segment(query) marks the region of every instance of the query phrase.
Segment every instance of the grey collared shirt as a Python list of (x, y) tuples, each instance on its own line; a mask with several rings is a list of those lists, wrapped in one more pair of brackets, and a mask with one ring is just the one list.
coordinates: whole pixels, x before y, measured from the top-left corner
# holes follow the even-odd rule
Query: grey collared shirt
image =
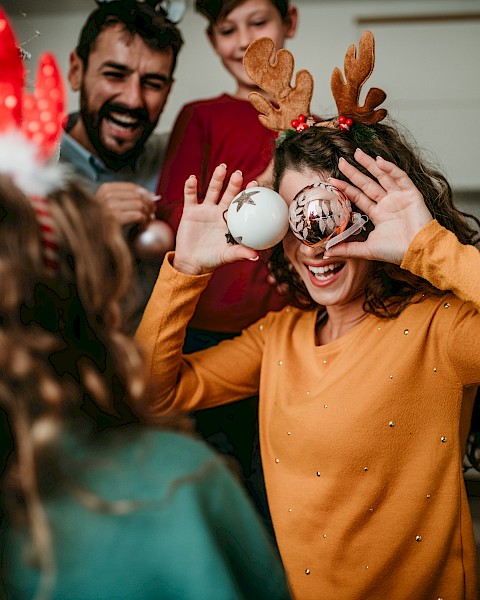
[(68, 133), (78, 117), (77, 112), (69, 116), (67, 127), (61, 141), (59, 161), (70, 165), (76, 175), (87, 187), (93, 193), (97, 192), (98, 187), (104, 183), (120, 181), (135, 183), (153, 192), (156, 191), (160, 170), (162, 165), (168, 137), (168, 133), (153, 134), (148, 138), (141, 153), (134, 166), (127, 166), (116, 171), (108, 168), (100, 158), (91, 153), (75, 140)]
[[(92, 154), (70, 136), (69, 132), (79, 114), (71, 114), (69, 118), (66, 129), (61, 140), (59, 161), (69, 165), (74, 177), (91, 193), (95, 194), (100, 185), (111, 182), (132, 182), (144, 187), (155, 193), (168, 139), (168, 133), (152, 134), (147, 141), (142, 152), (135, 163), (134, 167), (128, 166), (116, 171), (109, 169), (100, 158)], [(154, 261), (145, 261), (135, 258), (134, 262), (136, 279), (129, 302), (127, 329), (133, 333), (139, 322), (156, 280), (161, 263)], [(128, 226), (124, 228), (124, 237), (129, 243), (132, 233), (132, 226)]]

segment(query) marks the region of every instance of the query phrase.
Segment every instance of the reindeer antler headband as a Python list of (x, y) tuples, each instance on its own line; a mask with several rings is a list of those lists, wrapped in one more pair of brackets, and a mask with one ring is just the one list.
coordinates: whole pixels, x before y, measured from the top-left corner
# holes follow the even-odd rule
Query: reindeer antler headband
[(358, 53), (354, 44), (349, 47), (345, 56), (344, 67), (345, 79), (338, 66), (334, 69), (331, 79), (331, 87), (338, 111), (338, 116), (328, 121), (315, 122), (310, 111), (310, 104), (313, 94), (313, 78), (308, 70), (297, 71), (294, 87), (290, 86), (294, 69), (294, 57), (288, 50), (282, 49), (277, 52), (275, 62), (270, 61), (275, 46), (270, 38), (261, 38), (251, 43), (244, 54), (244, 66), (247, 73), (254, 83), (272, 97), (276, 105), (269, 101), (257, 92), (250, 92), (249, 100), (259, 112), (259, 120), (266, 127), (273, 130), (281, 131), (293, 128), (299, 131), (313, 125), (344, 129), (348, 131), (352, 125), (371, 125), (384, 119), (387, 114), (386, 109), (377, 108), (386, 98), (385, 92), (378, 88), (370, 88), (363, 105), (358, 104), (362, 87), (372, 73), (374, 65), (374, 38), (371, 31), (365, 31), (360, 39)]
[(47, 266), (54, 269), (58, 267), (57, 258), (58, 249), (53, 220), (45, 195), (59, 187), (63, 178), (61, 168), (47, 162), (54, 151), (59, 136), (64, 115), (64, 89), (59, 70), (53, 55), (44, 53), (40, 58), (33, 95), (24, 91), (25, 75), (21, 53), (12, 29), (4, 13), (0, 7), (0, 172), (10, 176), (19, 189), (29, 198), (37, 216), (42, 234), (42, 241), (44, 252), (44, 259)]

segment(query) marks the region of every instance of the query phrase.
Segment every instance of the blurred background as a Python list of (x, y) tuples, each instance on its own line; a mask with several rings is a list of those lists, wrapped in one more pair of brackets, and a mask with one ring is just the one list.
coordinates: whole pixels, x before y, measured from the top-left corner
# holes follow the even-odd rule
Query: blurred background
[[(312, 0), (296, 0), (300, 16), (297, 36), (286, 46), (295, 54), (296, 68), (308, 68), (314, 76), (315, 87), (312, 111), (325, 117), (336, 112), (329, 85), (330, 75), (335, 66), (342, 66), (346, 48), (353, 42), (357, 43), (363, 30), (372, 29), (376, 39), (376, 68), (367, 85), (382, 87), (387, 93), (386, 107), (392, 117), (408, 127), (421, 147), (440, 163), (461, 202), (471, 203), (475, 209), (475, 198), (480, 204), (480, 0), (384, 0), (380, 1)], [(28, 63), (33, 77), (39, 53), (45, 50), (54, 51), (64, 75), (67, 71), (69, 54), (76, 44), (78, 34), (87, 14), (97, 6), (94, 0), (7, 0), (0, 3), (12, 21), (22, 48), (33, 56)], [(193, 0), (187, 0), (187, 10), (180, 27), (185, 40), (176, 73), (176, 81), (159, 125), (159, 131), (169, 131), (181, 106), (188, 101), (211, 96), (223, 91), (233, 91), (233, 83), (210, 48), (205, 32), (206, 21), (194, 11)], [(69, 111), (76, 110), (78, 99), (69, 91), (68, 105)]]

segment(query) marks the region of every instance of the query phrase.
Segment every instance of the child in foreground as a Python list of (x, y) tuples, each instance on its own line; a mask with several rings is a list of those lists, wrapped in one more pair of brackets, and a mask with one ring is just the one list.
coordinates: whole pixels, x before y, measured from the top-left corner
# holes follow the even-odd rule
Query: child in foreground
[[(123, 333), (119, 302), (127, 290), (132, 270), (131, 256), (117, 221), (108, 217), (101, 205), (56, 167), (47, 163), (62, 121), (62, 85), (53, 56), (42, 62), (34, 96), (22, 93), (24, 71), (17, 46), (5, 16), (0, 10), (0, 156), (0, 313), (0, 501), (1, 527), (0, 596), (8, 600), (37, 599), (118, 600), (164, 598), (183, 600), (214, 599), (289, 598), (281, 563), (246, 494), (220, 459), (204, 444), (177, 430), (186, 428), (178, 418), (160, 422), (155, 428), (145, 428), (131, 409), (146, 393), (141, 354), (134, 342)], [(48, 103), (50, 120), (36, 120)], [(45, 104), (42, 110), (35, 104), (38, 98)]]

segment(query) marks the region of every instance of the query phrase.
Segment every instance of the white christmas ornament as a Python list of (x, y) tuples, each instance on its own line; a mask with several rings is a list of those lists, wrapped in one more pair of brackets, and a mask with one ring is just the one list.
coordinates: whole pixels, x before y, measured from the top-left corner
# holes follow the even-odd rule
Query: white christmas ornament
[(263, 250), (274, 246), (283, 239), (289, 228), (288, 208), (284, 199), (276, 192), (266, 187), (252, 187), (243, 191), (232, 200), (227, 211), (226, 219), (229, 232), (235, 241), (243, 245), (256, 250)]

